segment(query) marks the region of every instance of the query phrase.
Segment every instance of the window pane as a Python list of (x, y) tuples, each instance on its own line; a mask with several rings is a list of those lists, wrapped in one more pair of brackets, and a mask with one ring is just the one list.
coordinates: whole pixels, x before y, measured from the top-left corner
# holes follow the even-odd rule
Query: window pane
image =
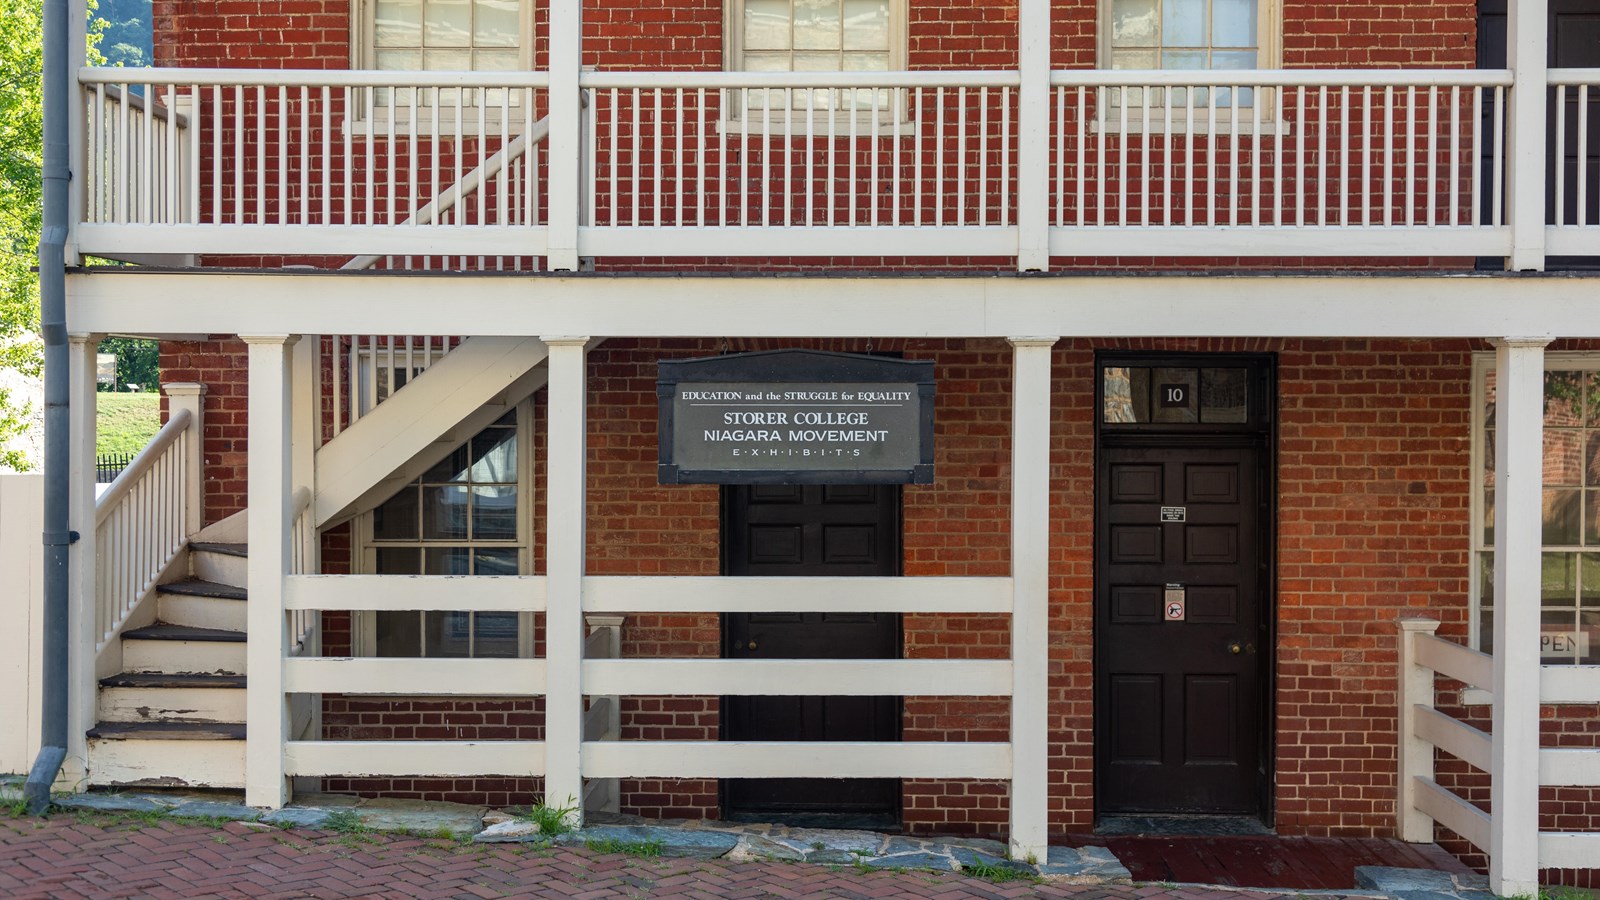
[(503, 612), (478, 612), (473, 615), (475, 636), (473, 655), (477, 658), (515, 658), (518, 654), (518, 614)]
[(387, 575), (392, 574), (421, 574), (420, 564), (421, 552), (418, 548), (378, 548), (375, 552), (375, 574)]
[(792, 66), (794, 72), (826, 72), (839, 71), (841, 60), (839, 54), (825, 53), (797, 53), (792, 56)]
[(1545, 428), (1543, 435), (1543, 484), (1547, 486), (1576, 486), (1582, 484), (1582, 433), (1575, 429), (1557, 429)]
[(408, 485), (373, 511), (373, 536), (375, 540), (416, 540), (418, 532), (418, 488), (414, 485)]
[[(861, 72), (874, 72), (889, 71), (888, 53), (848, 53), (843, 56), (842, 71)], [(857, 91), (857, 107), (865, 109), (871, 108), (872, 91)], [(887, 108), (889, 92), (880, 92), (880, 106)]]
[[(492, 72), (515, 72), (523, 69), (519, 52), (514, 50), (493, 50), (489, 51), (474, 51), (472, 55), (472, 67), (473, 71)], [(486, 102), (491, 108), (499, 104), (499, 98), (503, 91), (499, 90), (491, 90), (486, 92), (488, 96)], [(511, 96), (513, 105), (520, 103), (520, 92), (512, 91)]]
[(790, 18), (790, 0), (745, 0), (744, 31), (744, 47), (748, 50), (790, 50), (789, 34)]
[(1149, 47), (1158, 45), (1156, 0), (1113, 0), (1111, 19), (1111, 42), (1113, 47)]
[(514, 483), (517, 479), (516, 433), (512, 430), (490, 429), (480, 433), (472, 439), (470, 444), (472, 464), (469, 477), (473, 482)]
[(1496, 449), (1495, 432), (1488, 429), (1485, 433), (1482, 451), (1484, 464), (1483, 468), (1484, 486), (1491, 489), (1495, 483), (1494, 473), (1495, 469), (1495, 455)]
[(1582, 378), (1581, 373), (1573, 371), (1549, 371), (1545, 373), (1544, 392), (1544, 425), (1549, 426), (1571, 426), (1581, 424), (1580, 410)]
[[(391, 50), (378, 50), (374, 57), (374, 64), (377, 69), (393, 71), (411, 71), (420, 70), (422, 65), (422, 53), (417, 50)], [(386, 103), (386, 98), (380, 95), (375, 102)]]
[(473, 486), (472, 491), (472, 540), (514, 540), (517, 536), (517, 489), (513, 486)]
[(1198, 370), (1190, 368), (1152, 368), (1150, 376), (1150, 384), (1152, 391), (1152, 420), (1159, 423), (1193, 423), (1198, 421)]
[(1205, 47), (1205, 10), (1206, 0), (1162, 0), (1162, 27), (1161, 42), (1164, 47)]
[(1240, 368), (1201, 369), (1201, 395), (1202, 421), (1209, 423), (1243, 423), (1248, 420), (1247, 385), (1247, 370)]
[(465, 47), (470, 45), (471, 25), (471, 8), (466, 0), (424, 0), (425, 47)]
[(1570, 608), (1575, 605), (1577, 592), (1577, 554), (1555, 552), (1541, 554), (1541, 606), (1546, 607)]
[(1586, 424), (1593, 426), (1600, 426), (1600, 372), (1591, 372), (1585, 375), (1585, 400)]
[(1207, 55), (1205, 50), (1167, 50), (1162, 53), (1162, 69), (1190, 70), (1203, 70), (1207, 68)]
[(376, 640), (375, 655), (381, 657), (415, 657), (421, 655), (421, 616), (416, 612), (376, 612)]
[(1213, 0), (1211, 42), (1213, 46), (1230, 47), (1257, 47), (1256, 0)]
[(378, 47), (418, 47), (421, 43), (421, 0), (378, 0), (374, 13), (375, 21), (374, 44)]
[(1600, 546), (1600, 491), (1591, 490), (1584, 492), (1586, 506), (1584, 512), (1584, 545), (1589, 546)]
[[(788, 52), (778, 53), (769, 53), (746, 53), (744, 60), (744, 70), (754, 72), (784, 72), (790, 70), (790, 58)], [(751, 105), (756, 107), (759, 94), (752, 92), (751, 97)], [(732, 96), (729, 103), (735, 107), (738, 102), (737, 96)]]
[(1495, 496), (1493, 490), (1485, 490), (1482, 512), (1483, 546), (1491, 546), (1494, 542)]
[[(423, 52), (423, 68), (427, 71), (470, 71), (472, 54), (470, 50), (461, 50), (428, 50)], [(455, 102), (452, 92), (446, 92), (441, 99), (451, 103)]]
[(845, 50), (862, 50), (887, 52), (891, 49), (889, 29), (889, 8), (887, 0), (843, 0), (843, 46)]
[(519, 47), (520, 25), (520, 4), (515, 0), (474, 0), (473, 42), (476, 47)]
[(1479, 556), (1479, 593), (1483, 607), (1493, 606), (1494, 600), (1493, 567), (1493, 552), (1481, 552)]
[(474, 552), (474, 574), (482, 576), (514, 576), (519, 574), (518, 553), (517, 548), (482, 548)]
[(1496, 413), (1496, 374), (1492, 369), (1486, 372), (1485, 383), (1485, 427), (1491, 429), (1495, 427)]
[(430, 547), (425, 549), (426, 575), (470, 575), (470, 551), (463, 547)]
[(445, 539), (466, 539), (467, 533), (468, 493), (464, 486), (445, 485), (423, 487), (423, 538), (432, 540)]
[(1493, 609), (1485, 607), (1480, 610), (1479, 618), (1480, 628), (1480, 644), (1479, 648), (1483, 653), (1493, 653)]
[(1130, 69), (1157, 69), (1157, 59), (1155, 51), (1143, 50), (1115, 50), (1112, 54), (1112, 68), (1117, 70)]
[(1106, 423), (1132, 423), (1140, 420), (1137, 414), (1133, 395), (1131, 374), (1133, 370), (1126, 367), (1107, 367), (1102, 372), (1103, 388), (1103, 398), (1102, 421)]
[(431, 611), (424, 613), (426, 636), (425, 657), (461, 658), (469, 656), (471, 644), (471, 613), (456, 611)]
[(1576, 545), (1579, 541), (1580, 491), (1566, 490), (1543, 490), (1543, 514), (1542, 543), (1547, 546)]
[(1567, 610), (1556, 611), (1544, 610), (1541, 617), (1540, 652), (1542, 662), (1553, 664), (1569, 664), (1577, 662), (1580, 652), (1581, 640), (1577, 626), (1577, 616), (1575, 611)]
[(469, 468), (469, 453), (467, 447), (459, 447), (454, 450), (443, 460), (427, 471), (420, 480), (425, 483), (441, 483), (467, 480)]
[(1600, 432), (1591, 432), (1588, 436), (1584, 462), (1585, 476), (1585, 484), (1592, 486), (1600, 486)]
[(798, 50), (839, 50), (842, 45), (840, 9), (839, 0), (794, 0), (793, 36), (794, 48)]

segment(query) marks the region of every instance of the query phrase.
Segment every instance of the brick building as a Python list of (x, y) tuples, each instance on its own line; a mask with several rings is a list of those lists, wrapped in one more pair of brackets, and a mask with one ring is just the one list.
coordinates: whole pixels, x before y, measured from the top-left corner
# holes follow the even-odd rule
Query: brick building
[[(281, 805), (294, 789), (694, 816), (763, 818), (1007, 836), (1019, 856), (1126, 815), (1231, 817), (1289, 834), (1434, 839), (1489, 870), (1502, 894), (1544, 878), (1590, 884), (1600, 829), (1600, 306), (1589, 268), (1600, 255), (1600, 12), (1570, 0), (1404, 4), (1343, 0), (732, 0), (537, 2), (530, 0), (154, 0), (157, 71), (83, 70), (76, 251), (143, 265), (75, 269), (68, 299), (82, 375), (98, 333), (158, 335), (171, 415), (150, 487), (81, 498), (80, 632), (78, 777), (99, 785), (157, 780), (244, 787), (252, 805)], [(768, 399), (744, 425), (888, 422), (898, 412), (838, 399), (931, 362), (931, 429), (808, 432), (687, 428), (702, 382), (667, 380), (667, 360)], [(819, 454), (923, 452), (932, 468), (792, 463), (811, 444)], [(129, 504), (175, 502), (154, 565), (132, 548), (156, 528)], [(721, 452), (719, 474), (677, 480), (672, 465)]]

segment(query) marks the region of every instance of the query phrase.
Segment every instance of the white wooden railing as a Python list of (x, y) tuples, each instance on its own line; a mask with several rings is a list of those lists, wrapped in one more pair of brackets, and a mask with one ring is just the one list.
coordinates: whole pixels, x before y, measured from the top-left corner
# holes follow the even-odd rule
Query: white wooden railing
[[(1019, 70), (850, 73), (583, 72), (578, 83), (585, 103), (574, 121), (547, 119), (547, 74), (84, 69), (79, 73), (88, 101), (86, 209), (77, 237), (84, 252), (246, 254), (325, 260), (342, 253), (348, 267), (507, 269), (530, 267), (547, 251), (551, 227), (573, 230), (581, 257), (828, 256), (1018, 258), (1042, 233), (1053, 256), (1126, 256), (1132, 239), (1143, 257), (1471, 257), (1509, 254), (1513, 224), (1505, 199), (1527, 174), (1509, 156), (1513, 74), (1500, 70), (1054, 71), (1044, 91), (1030, 91)], [(1552, 161), (1550, 251), (1600, 254), (1600, 171)], [(1549, 70), (1556, 147), (1574, 156), (1591, 154), (1597, 70)], [(549, 223), (551, 130), (563, 129), (579, 184), (570, 222)], [(164, 119), (135, 117), (134, 86), (181, 112)], [(1046, 203), (1043, 219), (1023, 215), (1034, 198)]]
[[(1444, 752), (1493, 777), (1493, 761), (1496, 755), (1494, 736), (1436, 709), (1436, 674), (1482, 690), (1493, 683), (1493, 660), (1490, 656), (1435, 636), (1436, 620), (1410, 619), (1400, 621), (1399, 674), (1399, 832), (1404, 841), (1433, 842), (1435, 822), (1448, 828), (1488, 855), (1497, 829), (1504, 826), (1494, 815), (1439, 784), (1434, 777), (1436, 750)], [(1600, 788), (1600, 748), (1540, 748), (1539, 753), (1540, 786)], [(1540, 832), (1537, 837), (1538, 869), (1600, 869), (1600, 832)], [(1539, 701), (1543, 704), (1600, 704), (1600, 666), (1541, 666)]]
[(193, 469), (198, 465), (201, 436), (197, 415), (186, 408), (175, 408), (149, 445), (138, 454), (97, 501), (95, 533), (95, 631), (97, 651), (105, 647), (136, 608), (154, 592), (160, 578), (186, 546), (194, 515), (202, 499), (190, 487), (198, 482)]
[(333, 335), (323, 339), (321, 364), (330, 388), (323, 394), (325, 433), (330, 440), (416, 379), (427, 369), (465, 340), (458, 336), (403, 335)]
[[(314, 518), (312, 491), (307, 487), (300, 487), (295, 493), (291, 504), (290, 575), (315, 574), (320, 570), (320, 541)], [(289, 634), (288, 655), (295, 657), (320, 655), (320, 612), (297, 610), (289, 614)]]
[[(582, 726), (584, 742), (615, 741), (621, 739), (621, 698), (616, 695), (589, 695)], [(589, 615), (584, 618), (589, 631), (585, 639), (583, 658), (587, 660), (613, 660), (621, 658), (622, 632), (625, 617), (620, 615)], [(620, 780), (615, 778), (593, 778), (586, 781), (582, 807), (587, 812), (618, 812), (620, 808)]]

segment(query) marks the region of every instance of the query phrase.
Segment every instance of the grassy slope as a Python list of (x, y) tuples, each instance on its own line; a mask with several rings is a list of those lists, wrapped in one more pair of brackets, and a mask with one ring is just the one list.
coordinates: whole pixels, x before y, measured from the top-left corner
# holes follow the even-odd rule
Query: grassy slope
[(96, 454), (119, 453), (136, 453), (148, 444), (159, 429), (159, 394), (153, 393), (101, 393), (97, 395), (98, 406)]

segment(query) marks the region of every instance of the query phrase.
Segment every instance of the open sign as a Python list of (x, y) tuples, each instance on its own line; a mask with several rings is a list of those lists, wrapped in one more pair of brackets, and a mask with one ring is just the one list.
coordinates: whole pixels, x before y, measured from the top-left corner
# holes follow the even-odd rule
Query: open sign
[(1540, 656), (1546, 658), (1570, 659), (1576, 656), (1581, 658), (1589, 656), (1589, 636), (1586, 632), (1572, 631), (1545, 631), (1540, 634)]

